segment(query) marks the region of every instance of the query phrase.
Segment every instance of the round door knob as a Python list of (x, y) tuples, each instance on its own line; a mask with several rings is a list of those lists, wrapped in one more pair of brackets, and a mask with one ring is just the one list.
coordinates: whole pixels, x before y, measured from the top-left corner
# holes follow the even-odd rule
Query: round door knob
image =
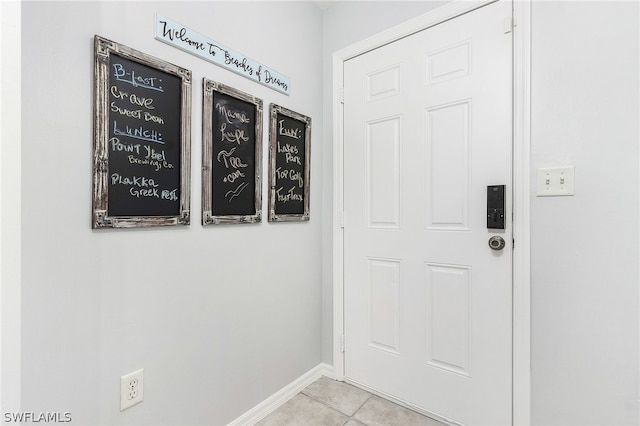
[(496, 250), (502, 250), (505, 246), (506, 245), (505, 241), (502, 237), (498, 236), (494, 236), (489, 239), (488, 244), (491, 249)]

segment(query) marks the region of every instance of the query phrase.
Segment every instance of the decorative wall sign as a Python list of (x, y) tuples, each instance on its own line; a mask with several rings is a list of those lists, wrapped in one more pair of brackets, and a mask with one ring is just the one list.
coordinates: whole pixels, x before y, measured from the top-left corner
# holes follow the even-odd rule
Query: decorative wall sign
[(187, 70), (96, 35), (94, 40), (95, 50), (94, 161), (93, 228), (106, 228), (190, 224), (190, 138), (191, 72)]
[(290, 89), (289, 78), (264, 65), (257, 62), (217, 42), (170, 19), (160, 15), (156, 15), (155, 35), (156, 39), (192, 54), (264, 85), (279, 92), (289, 95)]
[(203, 83), (204, 93), (203, 126), (203, 172), (202, 217), (203, 225), (226, 223), (251, 223), (261, 221), (262, 194), (261, 190), (262, 136), (262, 100), (243, 92), (205, 78)]
[(271, 103), (270, 108), (269, 189), (269, 221), (304, 221), (309, 220), (310, 145), (311, 125), (311, 118)]

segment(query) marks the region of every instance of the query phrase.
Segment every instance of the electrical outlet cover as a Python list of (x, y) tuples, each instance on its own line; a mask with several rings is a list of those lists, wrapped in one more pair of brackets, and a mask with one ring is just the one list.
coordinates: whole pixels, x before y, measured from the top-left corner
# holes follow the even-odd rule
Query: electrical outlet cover
[(121, 383), (120, 392), (121, 396), (120, 401), (120, 412), (143, 401), (144, 396), (143, 369), (141, 369), (123, 376), (121, 376)]
[(537, 172), (537, 197), (556, 196), (573, 196), (575, 193), (575, 169), (573, 165), (569, 166), (545, 168), (539, 168)]

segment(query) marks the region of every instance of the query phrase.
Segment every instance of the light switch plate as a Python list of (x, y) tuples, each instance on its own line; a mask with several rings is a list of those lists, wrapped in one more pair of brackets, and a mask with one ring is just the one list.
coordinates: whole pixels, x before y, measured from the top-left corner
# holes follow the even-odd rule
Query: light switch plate
[(539, 168), (537, 172), (537, 197), (554, 196), (573, 196), (575, 193), (575, 166), (565, 166), (563, 167)]

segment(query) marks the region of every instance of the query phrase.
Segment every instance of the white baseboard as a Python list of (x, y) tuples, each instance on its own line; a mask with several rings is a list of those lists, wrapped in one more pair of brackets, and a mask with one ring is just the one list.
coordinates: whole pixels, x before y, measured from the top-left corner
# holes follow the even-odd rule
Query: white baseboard
[(309, 385), (321, 377), (324, 376), (334, 379), (334, 367), (327, 364), (321, 363), (286, 386), (236, 419), (230, 422), (228, 426), (252, 426), (274, 411)]

